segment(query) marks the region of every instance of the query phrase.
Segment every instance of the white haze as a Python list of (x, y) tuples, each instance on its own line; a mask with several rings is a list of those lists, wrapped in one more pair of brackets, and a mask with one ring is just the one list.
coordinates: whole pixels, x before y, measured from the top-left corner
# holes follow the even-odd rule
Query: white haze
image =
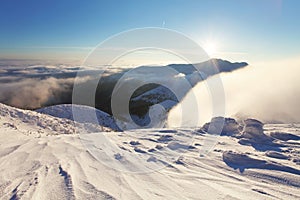
[[(247, 117), (256, 118), (265, 122), (280, 122), (287, 123), (300, 122), (300, 57), (281, 61), (268, 62), (255, 64), (231, 73), (222, 73), (221, 77), (223, 84), (225, 95), (225, 100), (223, 103), (225, 106), (225, 111), (224, 116), (231, 117), (245, 118)], [(208, 121), (215, 116), (222, 115), (222, 113), (212, 113), (213, 109), (210, 92), (206, 82), (201, 82), (194, 87), (183, 100), (181, 104), (189, 104), (193, 91), (197, 98), (199, 113), (199, 125), (200, 125)], [(168, 122), (170, 126), (177, 126), (183, 121), (190, 121), (189, 116), (181, 116), (181, 105), (179, 105), (170, 111)], [(190, 105), (191, 113), (195, 110), (196, 105)], [(212, 77), (207, 81), (213, 81), (217, 77)], [(220, 100), (219, 105), (213, 105), (215, 106), (222, 106), (222, 102)]]

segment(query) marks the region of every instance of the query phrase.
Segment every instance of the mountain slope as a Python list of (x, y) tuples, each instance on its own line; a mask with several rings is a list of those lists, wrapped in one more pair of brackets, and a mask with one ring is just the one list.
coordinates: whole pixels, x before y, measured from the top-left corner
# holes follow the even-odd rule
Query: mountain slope
[(1, 122), (3, 127), (8, 127), (19, 131), (27, 135), (48, 135), (71, 134), (75, 134), (76, 132), (76, 128), (84, 130), (88, 130), (92, 132), (103, 131), (110, 131), (111, 129), (100, 126), (87, 123), (83, 124), (76, 123), (76, 127), (75, 129), (75, 122), (68, 119), (62, 119), (43, 114), (38, 113), (34, 111), (24, 110), (16, 108), (11, 107), (0, 103), (0, 112)]
[[(81, 114), (77, 117), (75, 121), (79, 123), (89, 123), (96, 124), (101, 126), (110, 128), (113, 130), (119, 130), (119, 129), (114, 120), (110, 115), (102, 111), (88, 106), (69, 104), (60, 104), (62, 105), (58, 105), (46, 107), (36, 110), (37, 112), (45, 114), (59, 118), (68, 119), (74, 121), (73, 112), (77, 112)], [(91, 115), (91, 113), (95, 113), (97, 118), (96, 122)]]
[[(186, 88), (181, 88), (183, 87), (179, 82), (186, 79), (190, 85), (190, 89), (200, 82), (205, 80), (209, 77), (221, 73), (225, 73), (240, 69), (248, 66), (248, 63), (244, 62), (238, 63), (232, 63), (228, 61), (220, 59), (211, 59), (205, 62), (196, 64), (172, 64), (166, 66), (175, 70), (179, 73), (178, 76), (172, 78), (167, 80), (170, 85), (174, 85), (177, 91), (184, 92), (186, 95), (189, 90)], [(183, 99), (178, 99), (174, 93), (176, 91), (172, 91), (168, 88), (162, 85), (156, 84), (148, 84), (147, 87), (142, 87), (135, 91), (130, 100), (130, 109), (131, 113), (142, 118), (144, 118), (149, 122), (149, 117), (147, 116), (149, 108), (155, 104), (159, 104), (163, 105), (162, 102), (169, 101), (175, 102), (165, 109), (168, 111)], [(155, 67), (152, 75), (147, 75), (144, 76), (145, 80), (149, 76), (149, 80), (154, 78), (150, 76), (158, 76), (158, 79), (167, 79), (164, 77), (160, 77), (159, 72), (163, 67)], [(152, 68), (150, 67), (143, 67), (146, 68)], [(135, 121), (138, 123), (138, 120)]]
[[(299, 140), (300, 132), (300, 125), (270, 124), (265, 126), (262, 134), (259, 123), (253, 120), (245, 121), (247, 128), (240, 134), (217, 137), (191, 129), (149, 129), (120, 132), (100, 132), (92, 134), (85, 134), (87, 139), (98, 138), (107, 139), (100, 141), (85, 141), (82, 136), (67, 134), (59, 128), (58, 131), (47, 129), (56, 125), (70, 129), (72, 125), (69, 120), (56, 118), (30, 111), (24, 111), (0, 104), (0, 199), (7, 199), (170, 199), (300, 199), (299, 158), (297, 162), (300, 148)], [(254, 143), (259, 141), (252, 139), (255, 134), (273, 138), (272, 143), (277, 146), (277, 154), (272, 150), (256, 150)], [(97, 154), (87, 149), (86, 142), (91, 142), (102, 145), (94, 147), (100, 152), (105, 149), (105, 154)], [(208, 141), (213, 141), (212, 150), (207, 154), (203, 154), (203, 149)], [(147, 165), (161, 167), (143, 173), (143, 166)], [(228, 120), (227, 131), (235, 128), (233, 120)], [(261, 146), (271, 148), (269, 141), (260, 141)], [(30, 131), (42, 131), (38, 137), (34, 134), (27, 134)], [(248, 139), (251, 143), (239, 143), (244, 139)], [(118, 166), (123, 166), (125, 170), (119, 170)], [(43, 121), (46, 125), (45, 127), (40, 125)], [(109, 148), (114, 151), (112, 156)], [(132, 158), (137, 162), (130, 162)]]

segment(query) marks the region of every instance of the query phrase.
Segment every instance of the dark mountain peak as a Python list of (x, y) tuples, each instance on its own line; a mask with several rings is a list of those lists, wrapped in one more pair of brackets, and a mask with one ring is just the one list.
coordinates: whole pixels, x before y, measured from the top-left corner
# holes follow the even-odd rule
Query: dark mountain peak
[(230, 72), (234, 70), (248, 66), (248, 63), (246, 62), (231, 62), (226, 60), (215, 58), (213, 58), (205, 62), (201, 63), (200, 64), (200, 65), (205, 64), (209, 64), (209, 65), (213, 64), (217, 67), (218, 67), (220, 72)]
[(171, 64), (167, 66), (171, 67), (179, 72), (184, 74), (186, 75), (194, 73), (196, 71), (198, 71), (205, 75), (206, 77), (214, 75), (219, 73), (226, 72), (231, 72), (238, 69), (248, 66), (248, 62), (232, 62), (225, 60), (214, 58), (213, 58), (206, 61), (200, 63), (192, 64)]

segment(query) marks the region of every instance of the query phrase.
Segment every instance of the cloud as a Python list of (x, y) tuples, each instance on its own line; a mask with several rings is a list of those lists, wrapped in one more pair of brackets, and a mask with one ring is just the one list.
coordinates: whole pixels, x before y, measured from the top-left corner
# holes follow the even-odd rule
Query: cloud
[[(238, 117), (243, 118), (250, 117), (259, 119), (265, 122), (286, 122), (284, 123), (300, 122), (300, 81), (299, 77), (300, 71), (300, 57), (279, 61), (260, 63), (238, 70), (232, 73), (222, 73), (221, 76), (225, 94), (225, 102), (221, 102), (219, 102), (220, 105), (224, 103), (225, 107), (225, 116)], [(213, 110), (213, 106), (219, 106), (217, 105), (212, 105), (211, 94), (207, 86), (206, 82), (199, 82), (188, 94), (183, 100), (183, 102), (188, 104), (191, 94), (196, 94), (198, 105), (190, 105), (196, 107), (197, 106), (199, 110), (200, 124), (207, 122), (212, 117), (219, 114), (212, 114)], [(180, 111), (180, 105), (179, 105), (170, 111), (169, 120), (169, 124), (176, 126), (181, 119)], [(215, 77), (211, 77), (210, 79), (212, 82)], [(188, 121), (190, 119), (184, 119)]]
[(38, 79), (24, 79), (20, 81), (16, 82), (5, 83), (1, 83), (0, 88), (1, 95), (0, 97), (0, 101), (6, 104), (22, 108), (34, 109), (35, 108), (41, 107), (45, 105), (50, 105), (56, 102), (66, 101), (70, 98), (66, 96), (72, 89), (73, 82), (73, 78), (63, 79), (57, 79), (52, 77), (44, 80)]
[[(78, 71), (83, 69), (79, 67), (57, 66), (34, 65), (36, 66), (16, 66), (1, 67), (0, 80), (0, 102), (20, 108), (33, 109), (39, 108), (45, 106), (64, 103), (72, 103), (72, 92), (74, 81)], [(77, 81), (80, 83), (86, 82), (94, 77), (90, 74), (98, 74), (96, 73), (87, 73), (90, 71), (95, 72), (95, 69), (89, 68), (83, 68), (88, 71), (84, 76), (78, 77)]]
[[(217, 98), (214, 105), (212, 104), (210, 86), (208, 82), (213, 83), (216, 76), (210, 77), (206, 81), (198, 83), (199, 79), (199, 74), (194, 74), (184, 75), (184, 73), (178, 73), (174, 78), (166, 78), (164, 82), (170, 82), (180, 89), (182, 88), (181, 79), (188, 79), (192, 85), (197, 84), (186, 96), (179, 105), (170, 111), (169, 120), (170, 125), (175, 124), (182, 120), (185, 125), (196, 120), (188, 118), (194, 117), (196, 112), (199, 116), (199, 125), (209, 121), (211, 117), (221, 115), (236, 117), (253, 117), (268, 122), (299, 122), (300, 116), (300, 108), (299, 104), (300, 96), (299, 80), (298, 75), (300, 71), (299, 65), (300, 59), (296, 58), (283, 61), (277, 61), (265, 63), (260, 63), (237, 70), (231, 73), (222, 73), (220, 76), (222, 80), (225, 94), (225, 101), (221, 98)], [(72, 102), (72, 91), (75, 77), (76, 77), (78, 70), (84, 70), (84, 75), (78, 78), (82, 84), (90, 84), (92, 80), (99, 78), (99, 69), (90, 67), (58, 66), (37, 65), (26, 67), (22, 66), (8, 67), (1, 67), (0, 80), (0, 102), (21, 108), (35, 109), (45, 106)], [(107, 85), (101, 85), (102, 91), (98, 92), (96, 96), (99, 101), (97, 105), (102, 109), (109, 113), (111, 92), (116, 81), (121, 76), (121, 72), (113, 76), (109, 76), (111, 72), (105, 72), (107, 73), (103, 81), (107, 81)], [(161, 78), (154, 69), (153, 73), (147, 74), (147, 78), (151, 79), (154, 83)], [(212, 113), (214, 107), (222, 107), (222, 102), (226, 108), (225, 113)], [(136, 78), (145, 79), (146, 75), (137, 69), (134, 74)], [(189, 110), (188, 115), (181, 119), (182, 107)], [(196, 97), (196, 103), (192, 101)]]
[(256, 65), (229, 75), (227, 74), (222, 77), (226, 95), (227, 102), (227, 114), (233, 116), (248, 116), (257, 118), (267, 122), (285, 122), (287, 123), (300, 121), (300, 108), (299, 104), (300, 100), (300, 81), (299, 77), (300, 71), (299, 64), (300, 66), (300, 58), (295, 58), (291, 59), (264, 63), (260, 63)]

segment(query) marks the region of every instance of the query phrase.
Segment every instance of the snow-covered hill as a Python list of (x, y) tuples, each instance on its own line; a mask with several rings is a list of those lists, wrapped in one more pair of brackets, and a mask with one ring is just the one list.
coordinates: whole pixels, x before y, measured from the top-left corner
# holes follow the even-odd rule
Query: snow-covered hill
[(76, 123), (76, 127), (74, 121), (68, 119), (64, 119), (58, 118), (43, 114), (38, 113), (34, 111), (24, 110), (16, 108), (11, 107), (0, 103), (0, 111), (1, 127), (11, 128), (17, 131), (21, 132), (26, 135), (33, 135), (37, 136), (46, 135), (74, 134), (76, 134), (76, 129), (88, 130), (90, 132), (107, 131), (111, 131), (111, 129), (106, 127), (101, 127), (103, 126), (87, 123)]
[[(75, 121), (79, 123), (85, 123), (98, 124), (101, 126), (110, 128), (113, 130), (119, 130), (119, 129), (114, 120), (110, 115), (102, 111), (88, 106), (69, 104), (60, 104), (62, 105), (58, 105), (46, 107), (36, 110), (37, 112), (45, 114), (59, 118), (68, 119), (74, 121), (74, 117), (72, 113), (77, 112), (81, 114), (77, 117), (76, 117)], [(89, 114), (93, 112), (95, 112), (95, 114), (97, 118), (97, 120), (96, 120)]]
[[(122, 132), (100, 132), (81, 135), (73, 134), (74, 122), (67, 119), (58, 118), (31, 111), (25, 111), (0, 104), (0, 199), (133, 199), (300, 199), (300, 161), (299, 157), (300, 147), (300, 125), (294, 124), (269, 124), (265, 125), (256, 120), (251, 119), (239, 122), (232, 119), (226, 119), (223, 136), (217, 136), (207, 132), (207, 125), (198, 130), (186, 128), (182, 129), (152, 129), (134, 130)], [(211, 150), (207, 154), (202, 150), (209, 144)], [(145, 166), (155, 168), (146, 170)], [(212, 120), (212, 124), (219, 120)], [(93, 138), (102, 140), (88, 140)]]

